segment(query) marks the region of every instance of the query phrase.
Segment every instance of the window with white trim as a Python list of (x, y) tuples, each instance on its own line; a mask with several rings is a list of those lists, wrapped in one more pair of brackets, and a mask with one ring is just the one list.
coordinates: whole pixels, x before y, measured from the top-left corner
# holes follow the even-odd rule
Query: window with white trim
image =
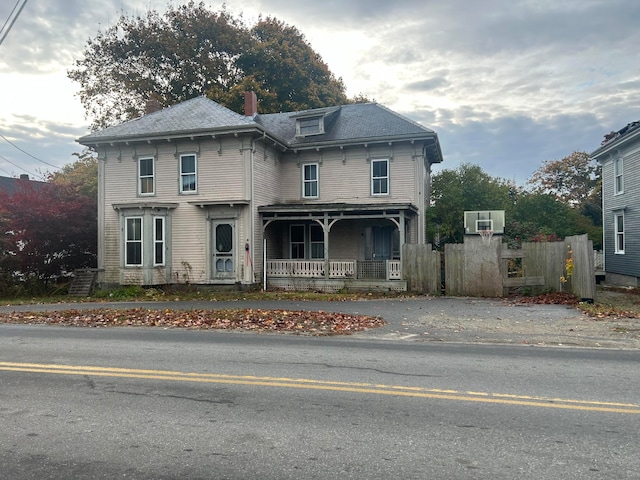
[(318, 169), (318, 164), (305, 164), (302, 169), (303, 181), (303, 186), (302, 186), (304, 198), (318, 198), (318, 188), (319, 184)]
[(309, 229), (310, 249), (311, 259), (324, 259), (325, 255), (324, 254), (324, 233), (323, 229), (320, 225), (316, 224), (311, 224)]
[(620, 194), (624, 192), (623, 169), (623, 158), (620, 157), (614, 160), (614, 194)]
[(614, 219), (615, 245), (615, 254), (624, 254), (625, 252), (624, 224), (624, 213), (616, 213)]
[(140, 195), (153, 195), (155, 192), (154, 157), (138, 158), (138, 191)]
[(312, 117), (300, 118), (296, 120), (296, 135), (302, 137), (310, 135), (318, 135), (324, 133), (324, 120), (323, 116), (316, 116)]
[(377, 160), (371, 160), (371, 191), (372, 195), (389, 195), (389, 159), (379, 159)]
[(180, 155), (180, 193), (193, 193), (197, 192), (197, 159), (195, 154)]
[(161, 266), (165, 265), (165, 217), (154, 217), (153, 222), (154, 254), (154, 266)]
[(125, 266), (142, 266), (143, 250), (142, 217), (127, 217), (125, 220)]

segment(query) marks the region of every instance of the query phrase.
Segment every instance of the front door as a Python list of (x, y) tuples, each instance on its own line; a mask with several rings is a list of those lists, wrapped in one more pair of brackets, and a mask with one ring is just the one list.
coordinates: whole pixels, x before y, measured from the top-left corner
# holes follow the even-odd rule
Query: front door
[(373, 245), (373, 260), (387, 260), (391, 258), (392, 238), (393, 227), (372, 227)]
[(234, 221), (213, 221), (212, 224), (212, 267), (213, 279), (231, 279), (235, 278), (235, 258)]

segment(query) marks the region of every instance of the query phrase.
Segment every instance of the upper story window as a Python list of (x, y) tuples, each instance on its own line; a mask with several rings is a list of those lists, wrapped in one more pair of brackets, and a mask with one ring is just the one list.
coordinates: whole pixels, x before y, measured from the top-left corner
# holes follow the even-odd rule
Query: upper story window
[(305, 164), (302, 169), (303, 181), (302, 189), (304, 198), (318, 198), (318, 189), (319, 183), (318, 168), (318, 164)]
[(188, 193), (197, 192), (197, 160), (195, 154), (180, 155), (180, 193)]
[(624, 224), (624, 213), (616, 213), (614, 218), (615, 246), (615, 254), (625, 254)]
[(139, 158), (138, 163), (138, 190), (140, 195), (154, 195), (155, 190), (154, 158), (151, 157), (147, 158)]
[(619, 194), (624, 192), (623, 171), (623, 158), (618, 158), (614, 160), (614, 194)]
[(389, 195), (389, 160), (386, 159), (371, 160), (371, 191), (372, 195)]
[(296, 121), (296, 136), (303, 136), (316, 135), (324, 133), (324, 120), (323, 116), (316, 116), (314, 117), (298, 118)]

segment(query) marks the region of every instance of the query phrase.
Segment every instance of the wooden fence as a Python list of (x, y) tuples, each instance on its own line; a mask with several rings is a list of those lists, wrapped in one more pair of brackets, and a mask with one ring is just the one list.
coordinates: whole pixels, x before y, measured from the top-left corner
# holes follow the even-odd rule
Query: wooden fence
[(441, 294), (441, 259), (440, 252), (432, 250), (431, 245), (405, 244), (403, 247), (403, 262), (402, 269), (403, 275), (407, 283), (407, 290), (416, 293), (436, 295)]
[(485, 243), (477, 236), (468, 236), (464, 244), (446, 244), (444, 254), (444, 268), (442, 268), (440, 253), (432, 250), (431, 245), (404, 245), (403, 250), (403, 274), (410, 292), (426, 294), (439, 294), (442, 290), (442, 272), (444, 276), (445, 291), (447, 295), (486, 296), (507, 296), (512, 288), (526, 289), (528, 293), (563, 291), (571, 292), (582, 299), (592, 300), (595, 295), (595, 277), (593, 247), (586, 234), (567, 238), (560, 242), (530, 242), (522, 244), (522, 248), (517, 250), (507, 249), (498, 236)]

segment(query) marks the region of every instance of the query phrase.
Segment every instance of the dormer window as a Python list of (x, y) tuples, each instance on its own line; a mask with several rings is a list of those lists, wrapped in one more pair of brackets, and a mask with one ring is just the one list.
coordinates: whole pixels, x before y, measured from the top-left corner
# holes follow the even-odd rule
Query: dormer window
[(324, 134), (324, 116), (313, 116), (315, 117), (298, 118), (296, 122), (296, 136), (300, 136), (302, 137), (306, 136)]

